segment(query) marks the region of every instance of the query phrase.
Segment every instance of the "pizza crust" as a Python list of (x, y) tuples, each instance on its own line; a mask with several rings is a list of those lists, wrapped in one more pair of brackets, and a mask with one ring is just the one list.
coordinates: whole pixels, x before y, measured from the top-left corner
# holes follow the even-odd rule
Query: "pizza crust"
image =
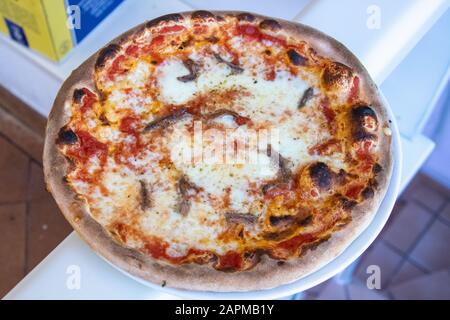
[[(99, 223), (90, 216), (84, 200), (80, 199), (64, 180), (69, 164), (55, 143), (59, 129), (69, 121), (70, 115), (68, 106), (72, 98), (72, 93), (75, 87), (85, 86), (94, 90), (95, 86), (93, 79), (96, 60), (100, 52), (97, 52), (75, 70), (62, 86), (56, 98), (48, 120), (43, 158), (45, 178), (48, 190), (52, 193), (59, 207), (72, 226), (94, 251), (113, 264), (133, 275), (159, 285), (182, 289), (214, 291), (245, 291), (267, 289), (292, 282), (313, 272), (331, 261), (343, 251), (371, 222), (381, 203), (388, 187), (393, 167), (392, 143), (390, 135), (379, 135), (379, 144), (382, 149), (379, 162), (384, 170), (376, 176), (379, 184), (374, 197), (356, 206), (352, 211), (352, 221), (341, 230), (333, 233), (330, 239), (313, 250), (309, 250), (300, 258), (281, 263), (265, 255), (261, 256), (261, 262), (252, 269), (247, 271), (230, 273), (216, 270), (209, 265), (188, 264), (175, 266), (160, 260), (156, 260), (137, 251), (126, 248), (116, 243)], [(274, 19), (255, 14), (249, 14), (260, 21), (269, 19), (277, 21), (282, 28), (281, 32), (286, 32), (305, 40), (320, 54), (351, 67), (361, 78), (360, 91), (367, 99), (377, 115), (380, 126), (389, 128), (389, 119), (382, 99), (376, 86), (358, 59), (340, 43), (334, 39), (314, 29), (304, 25), (279, 19)], [(131, 36), (141, 32), (147, 27), (165, 19), (168, 15), (137, 26), (109, 43), (121, 44)], [(236, 11), (210, 11), (215, 15), (227, 15), (248, 14)], [(192, 12), (180, 13), (186, 19), (190, 19)]]

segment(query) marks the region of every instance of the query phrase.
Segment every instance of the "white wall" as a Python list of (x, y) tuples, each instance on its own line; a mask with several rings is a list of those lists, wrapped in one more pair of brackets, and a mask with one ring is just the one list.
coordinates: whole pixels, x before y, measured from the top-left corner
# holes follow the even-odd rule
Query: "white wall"
[(436, 147), (432, 154), (423, 167), (422, 171), (432, 177), (432, 178), (450, 188), (450, 83), (448, 83), (446, 88), (436, 107), (430, 117), (430, 119), (425, 128), (425, 134), (436, 142)]

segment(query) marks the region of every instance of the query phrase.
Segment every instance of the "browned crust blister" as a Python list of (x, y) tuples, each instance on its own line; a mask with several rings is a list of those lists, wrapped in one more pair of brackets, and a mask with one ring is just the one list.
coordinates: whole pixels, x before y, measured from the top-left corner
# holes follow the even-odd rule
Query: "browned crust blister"
[[(133, 275), (154, 283), (182, 289), (217, 291), (245, 291), (271, 288), (297, 280), (325, 265), (342, 252), (370, 223), (383, 199), (390, 179), (393, 163), (391, 137), (382, 133), (382, 127), (389, 127), (389, 119), (377, 88), (365, 69), (354, 55), (339, 42), (314, 29), (304, 25), (245, 12), (225, 11), (198, 11), (166, 15), (140, 25), (125, 33), (111, 42), (101, 50), (93, 55), (72, 73), (60, 89), (48, 119), (44, 152), (44, 172), (48, 190), (52, 193), (63, 214), (82, 238), (99, 254), (112, 263)], [(377, 116), (380, 129), (378, 142), (381, 148), (379, 163), (383, 169), (377, 176), (377, 185), (373, 197), (354, 207), (352, 211), (352, 221), (339, 231), (333, 233), (330, 239), (319, 245), (313, 250), (309, 250), (300, 258), (287, 261), (281, 264), (265, 255), (261, 257), (261, 262), (249, 271), (229, 273), (218, 271), (209, 265), (190, 264), (175, 266), (119, 245), (110, 236), (90, 215), (84, 201), (80, 199), (64, 180), (70, 165), (55, 143), (60, 129), (69, 121), (70, 111), (67, 104), (72, 101), (74, 89), (85, 87), (97, 92), (93, 79), (95, 68), (102, 68), (107, 60), (113, 57), (122, 43), (147, 28), (153, 27), (164, 21), (180, 21), (184, 19), (220, 19), (229, 15), (236, 16), (241, 21), (256, 23), (263, 29), (291, 35), (305, 41), (321, 55), (332, 59), (352, 69), (361, 78), (360, 87), (361, 93), (370, 104)], [(329, 77), (330, 82), (340, 81)]]

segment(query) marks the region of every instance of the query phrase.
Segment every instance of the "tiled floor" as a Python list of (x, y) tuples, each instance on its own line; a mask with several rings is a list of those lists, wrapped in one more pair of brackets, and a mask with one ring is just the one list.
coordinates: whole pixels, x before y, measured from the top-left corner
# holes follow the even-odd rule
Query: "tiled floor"
[[(335, 278), (305, 292), (296, 298), (309, 299), (408, 299), (439, 298), (450, 299), (450, 192), (423, 175), (418, 175), (398, 201), (390, 220), (382, 233), (361, 258), (350, 282), (345, 284)], [(0, 133), (0, 212), (0, 297), (2, 297), (51, 251), (72, 229), (60, 213), (52, 198), (45, 190), (41, 164), (14, 143)], [(369, 290), (366, 285), (367, 276), (366, 270), (369, 265), (378, 265), (381, 271), (381, 290)]]
[(2, 297), (30, 271), (58, 244), (70, 233), (71, 228), (62, 215), (50, 195), (45, 189), (41, 163), (37, 162), (10, 141), (0, 134), (0, 262), (0, 297)]
[[(450, 299), (450, 190), (444, 188), (420, 173), (398, 200), (390, 219), (381, 234), (359, 260), (353, 277), (348, 279), (348, 283), (340, 284), (337, 278), (332, 279), (316, 288), (312, 288), (305, 293), (304, 298), (309, 299)], [(366, 283), (369, 276), (366, 271), (369, 265), (376, 265), (380, 267), (381, 275), (381, 290), (368, 290)]]

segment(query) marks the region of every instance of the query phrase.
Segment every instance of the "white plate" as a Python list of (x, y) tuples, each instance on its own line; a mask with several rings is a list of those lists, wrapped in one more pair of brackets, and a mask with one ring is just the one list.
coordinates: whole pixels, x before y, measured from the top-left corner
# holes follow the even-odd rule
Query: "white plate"
[(381, 231), (389, 217), (397, 198), (400, 185), (402, 157), (402, 153), (398, 128), (394, 115), (385, 97), (383, 96), (384, 103), (387, 109), (388, 115), (392, 122), (391, 127), (393, 134), (393, 150), (394, 164), (390, 183), (386, 195), (372, 221), (366, 229), (338, 256), (333, 260), (318, 270), (306, 276), (291, 283), (270, 289), (244, 292), (221, 292), (199, 291), (184, 290), (165, 287), (165, 288), (139, 278), (135, 277), (113, 265), (117, 269), (139, 282), (154, 289), (183, 298), (192, 299), (233, 299), (237, 300), (248, 299), (276, 299), (286, 297), (308, 289), (317, 285), (329, 279), (345, 269), (359, 257), (369, 246), (375, 239)]

